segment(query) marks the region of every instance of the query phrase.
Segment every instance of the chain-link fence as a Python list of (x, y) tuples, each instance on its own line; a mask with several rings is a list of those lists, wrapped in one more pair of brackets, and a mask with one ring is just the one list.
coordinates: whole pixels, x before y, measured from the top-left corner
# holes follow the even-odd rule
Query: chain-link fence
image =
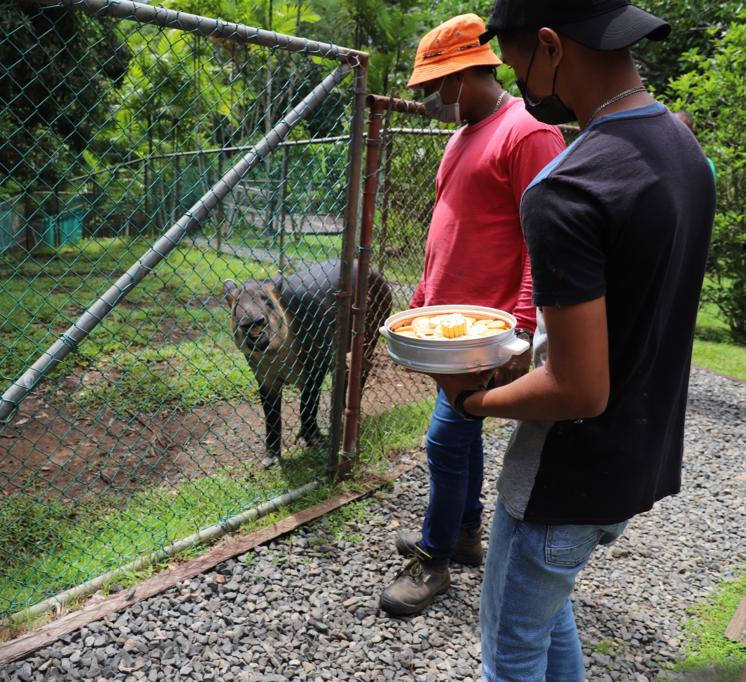
[(303, 489), (336, 466), (343, 402), (362, 132), (366, 55), (342, 48), (127, 1), (77, 0), (72, 2), (4, 3), (0, 15), (0, 378), (4, 392), (0, 406), (0, 617), (156, 551), (290, 490)]

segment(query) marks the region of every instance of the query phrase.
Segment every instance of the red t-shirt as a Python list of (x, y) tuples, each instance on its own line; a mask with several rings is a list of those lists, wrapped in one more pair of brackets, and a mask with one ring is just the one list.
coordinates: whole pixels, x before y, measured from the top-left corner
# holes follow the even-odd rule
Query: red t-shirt
[(411, 302), (412, 307), (445, 304), (468, 304), (495, 307), (513, 313), (518, 320), (518, 326), (533, 331), (536, 325), (528, 254), (520, 224), (519, 210), (522, 193), (530, 182), (565, 146), (563, 138), (557, 128), (540, 123), (526, 111), (522, 99), (514, 98), (495, 113), (477, 124), (460, 128), (448, 142), (436, 179), (436, 199), (427, 241), (423, 274)]

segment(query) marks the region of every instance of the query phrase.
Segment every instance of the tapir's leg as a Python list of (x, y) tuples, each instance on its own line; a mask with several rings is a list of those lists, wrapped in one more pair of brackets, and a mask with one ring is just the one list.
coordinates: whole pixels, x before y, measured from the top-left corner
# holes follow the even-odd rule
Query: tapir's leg
[(324, 379), (325, 373), (318, 368), (304, 373), (304, 379), (301, 389), (301, 425), (299, 436), (309, 445), (317, 445), (323, 442), (323, 437), (317, 421), (317, 416), (320, 399), (321, 387)]
[(260, 397), (265, 416), (266, 434), (266, 447), (269, 454), (279, 459), (281, 455), (282, 425), (281, 418), (282, 385), (272, 384), (260, 384), (259, 389)]

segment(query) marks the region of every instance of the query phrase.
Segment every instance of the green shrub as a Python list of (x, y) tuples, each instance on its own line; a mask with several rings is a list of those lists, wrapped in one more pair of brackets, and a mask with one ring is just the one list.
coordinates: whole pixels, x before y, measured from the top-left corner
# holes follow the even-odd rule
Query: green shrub
[(746, 89), (746, 10), (742, 9), (736, 19), (721, 36), (714, 29), (712, 35), (714, 47), (710, 56), (704, 56), (696, 49), (683, 54), (682, 60), (691, 64), (691, 70), (670, 83), (675, 97), (674, 108), (687, 110), (693, 114), (697, 125), (697, 135), (707, 154), (714, 161), (718, 174), (718, 206), (708, 267), (710, 276), (705, 285), (704, 300), (715, 304), (729, 327), (732, 340), (746, 344), (746, 200), (743, 189), (746, 178), (746, 149), (742, 142), (746, 135), (746, 110), (743, 106), (742, 96)]

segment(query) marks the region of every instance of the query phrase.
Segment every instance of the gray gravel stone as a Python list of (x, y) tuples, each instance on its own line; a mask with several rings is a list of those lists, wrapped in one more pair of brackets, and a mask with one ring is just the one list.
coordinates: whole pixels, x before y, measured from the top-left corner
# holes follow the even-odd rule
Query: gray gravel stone
[[(427, 471), (422, 464), (371, 500), (365, 519), (349, 521), (342, 540), (337, 542), (323, 519), (222, 565), (99, 623), (92, 624), (23, 660), (0, 669), (0, 680), (192, 680), (284, 681), (289, 680), (480, 680), (478, 610), (481, 569), (453, 566), (451, 590), (420, 616), (407, 620), (388, 619), (376, 606), (380, 591), (403, 565), (392, 546), (399, 528), (417, 528), (427, 503)], [(746, 482), (742, 476), (746, 435), (746, 385), (694, 369), (690, 388), (682, 494), (661, 501), (653, 510), (634, 519), (620, 540), (609, 548), (600, 548), (578, 580), (574, 600), (590, 682), (658, 680), (682, 654), (681, 628), (689, 617), (686, 609), (736, 574), (746, 546)], [(484, 496), (487, 522), (494, 508), (496, 480), (510, 425), (487, 434)]]

